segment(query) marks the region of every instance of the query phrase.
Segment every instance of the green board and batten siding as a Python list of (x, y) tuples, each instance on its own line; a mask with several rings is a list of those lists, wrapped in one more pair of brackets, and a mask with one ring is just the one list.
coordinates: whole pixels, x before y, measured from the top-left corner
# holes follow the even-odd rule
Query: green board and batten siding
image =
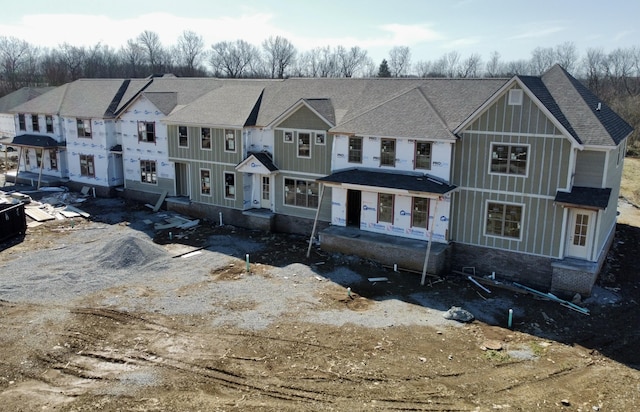
[[(211, 149), (201, 149), (201, 127), (188, 126), (188, 147), (178, 146), (178, 127), (174, 125), (168, 125), (167, 129), (169, 144), (169, 160), (186, 164), (190, 171), (188, 184), (191, 189), (191, 198), (194, 202), (210, 204), (236, 209), (242, 209), (242, 189), (243, 185), (242, 174), (235, 171), (235, 166), (242, 161), (241, 130), (234, 130), (236, 142), (236, 152), (228, 152), (224, 151), (224, 133), (225, 129), (211, 128)], [(235, 188), (236, 194), (235, 199), (228, 199), (224, 197), (224, 176), (225, 172), (235, 173)], [(210, 184), (211, 188), (211, 195), (203, 195), (201, 192), (200, 169), (211, 170)]]
[[(275, 130), (274, 152), (275, 154), (274, 162), (282, 171), (294, 170), (298, 172), (314, 174), (318, 177), (324, 176), (330, 173), (331, 159), (332, 137), (328, 135), (326, 131), (330, 126), (325, 123), (306, 107), (303, 107), (279, 124)], [(323, 132), (325, 135), (325, 145), (316, 144), (314, 136), (311, 137), (311, 158), (302, 158), (298, 157), (298, 148), (295, 136), (292, 142), (284, 142), (283, 133), (283, 129), (296, 130), (314, 132)]]
[[(312, 180), (331, 174), (331, 153), (333, 137), (326, 132), (330, 126), (306, 107), (302, 107), (275, 127), (274, 133), (274, 151), (275, 155), (274, 162), (281, 171), (274, 178), (275, 209), (277, 213), (314, 219), (316, 213), (315, 209), (295, 207), (284, 204), (284, 178)], [(292, 143), (284, 142), (284, 129), (298, 131), (311, 132), (311, 158), (298, 158), (298, 148), (295, 136)], [(331, 189), (326, 187), (320, 210), (319, 221), (331, 221)], [(324, 132), (325, 144), (316, 144), (314, 132)]]
[[(454, 183), (459, 187), (454, 200), (457, 204), (452, 221), (452, 240), (461, 243), (516, 251), (529, 254), (558, 257), (562, 248), (561, 231), (551, 229), (563, 223), (563, 208), (553, 203), (558, 188), (568, 188), (569, 162), (572, 144), (525, 94), (521, 105), (508, 105), (506, 94), (486, 110), (460, 134), (460, 140), (456, 143), (455, 154)], [(524, 205), (520, 240), (485, 235), (486, 201)], [(492, 142), (528, 146), (527, 176), (490, 174), (491, 148)]]

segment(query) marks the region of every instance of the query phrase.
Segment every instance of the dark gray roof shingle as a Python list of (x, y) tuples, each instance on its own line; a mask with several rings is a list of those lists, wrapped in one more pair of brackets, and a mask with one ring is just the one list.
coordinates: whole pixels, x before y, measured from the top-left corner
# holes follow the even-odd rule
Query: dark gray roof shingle
[(391, 172), (387, 172), (359, 169), (347, 169), (332, 173), (331, 175), (316, 180), (329, 183), (351, 184), (403, 190), (414, 192), (430, 193), (437, 194), (444, 194), (454, 190), (456, 186), (451, 185), (434, 178), (425, 175)]
[(608, 188), (601, 188), (581, 187), (575, 186), (568, 192), (558, 191), (555, 197), (554, 202), (576, 206), (588, 207), (602, 209), (606, 209), (609, 203), (612, 189)]

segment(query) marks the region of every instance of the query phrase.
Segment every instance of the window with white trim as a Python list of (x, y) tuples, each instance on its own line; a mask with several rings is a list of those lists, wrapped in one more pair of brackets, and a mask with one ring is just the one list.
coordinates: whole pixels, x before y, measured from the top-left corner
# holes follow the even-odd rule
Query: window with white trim
[(235, 199), (236, 195), (235, 184), (235, 173), (230, 172), (226, 172), (225, 171), (224, 176), (225, 198), (230, 199)]
[(491, 157), (490, 172), (493, 173), (526, 176), (527, 172), (527, 165), (529, 145), (515, 145), (511, 144), (491, 143)]
[(156, 161), (144, 160), (140, 160), (141, 176), (141, 182), (153, 184), (157, 184), (157, 176)]
[(286, 143), (293, 143), (294, 139), (293, 138), (293, 131), (284, 131), (283, 134), (283, 141)]
[(188, 147), (188, 130), (187, 126), (178, 126), (178, 146), (181, 147)]
[(211, 193), (211, 171), (208, 169), (200, 169), (201, 190), (201, 194), (204, 195), (210, 195)]
[(211, 128), (210, 128), (205, 127), (201, 128), (201, 148), (204, 149), (211, 149)]
[(325, 145), (326, 143), (326, 137), (325, 133), (316, 133), (315, 136), (315, 144), (318, 145)]
[(487, 202), (487, 209), (485, 235), (517, 239), (520, 239), (523, 213), (523, 205), (495, 202)]
[(19, 130), (21, 131), (26, 131), (26, 125), (25, 114), (21, 114), (23, 113), (19, 114), (18, 115)]
[(225, 129), (225, 151), (230, 152), (236, 152), (236, 140), (235, 131), (231, 129)]
[(285, 178), (284, 181), (285, 196), (284, 203), (287, 205), (315, 209), (318, 207), (319, 195), (319, 187), (317, 182), (308, 180)]
[(307, 132), (298, 132), (297, 135), (298, 153), (298, 157), (309, 158), (311, 157), (311, 133)]

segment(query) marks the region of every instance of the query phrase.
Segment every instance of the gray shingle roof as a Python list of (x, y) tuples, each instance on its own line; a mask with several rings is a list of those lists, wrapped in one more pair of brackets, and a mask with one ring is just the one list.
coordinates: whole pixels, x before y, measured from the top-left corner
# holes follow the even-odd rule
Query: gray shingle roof
[(242, 127), (248, 124), (252, 114), (265, 88), (271, 81), (249, 81), (217, 80), (218, 86), (186, 106), (176, 110), (164, 120), (168, 123), (198, 125), (212, 125), (224, 127)]
[(555, 65), (540, 78), (579, 138), (579, 140), (586, 145), (616, 146), (632, 132), (633, 128), (627, 123), (581, 83), (558, 65)]
[(570, 192), (557, 191), (554, 201), (558, 203), (586, 207), (591, 207), (599, 209), (606, 209), (609, 203), (612, 189), (608, 188), (599, 188), (581, 187), (573, 186)]
[(386, 172), (361, 169), (347, 169), (332, 173), (331, 175), (317, 179), (318, 181), (330, 183), (351, 184), (376, 187), (396, 189), (417, 192), (439, 194), (444, 194), (454, 190), (457, 186), (450, 185), (439, 180), (426, 175), (422, 175), (384, 171)]
[(23, 87), (0, 98), (0, 113), (8, 113), (13, 108), (28, 101), (56, 88), (54, 87), (41, 87), (37, 88), (33, 87)]

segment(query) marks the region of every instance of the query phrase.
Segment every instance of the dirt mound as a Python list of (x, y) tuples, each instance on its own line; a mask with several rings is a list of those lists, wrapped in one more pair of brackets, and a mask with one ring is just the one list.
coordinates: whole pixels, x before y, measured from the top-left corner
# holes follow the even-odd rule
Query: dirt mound
[(104, 267), (111, 269), (127, 269), (145, 266), (165, 256), (165, 252), (148, 241), (132, 236), (126, 236), (115, 240), (109, 243), (98, 253), (99, 259), (99, 263)]

